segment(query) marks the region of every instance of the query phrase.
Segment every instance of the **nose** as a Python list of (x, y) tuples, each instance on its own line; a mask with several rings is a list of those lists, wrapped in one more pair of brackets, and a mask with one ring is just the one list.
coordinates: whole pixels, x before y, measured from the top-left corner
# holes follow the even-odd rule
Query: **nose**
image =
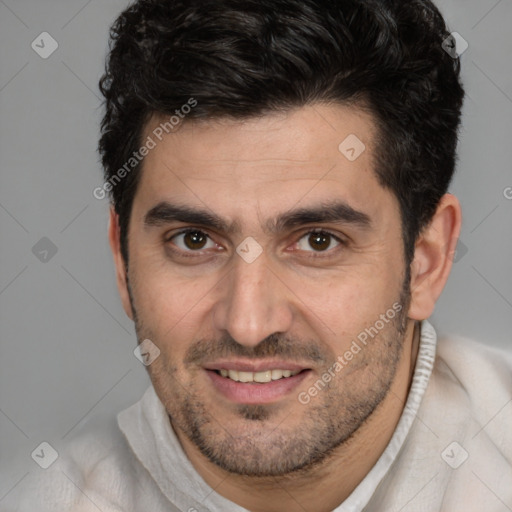
[(290, 330), (293, 318), (292, 302), (290, 298), (292, 293), (280, 279), (275, 271), (269, 267), (267, 259), (264, 253), (254, 261), (249, 264), (241, 258), (236, 256), (232, 269), (220, 284), (220, 294), (213, 311), (213, 320), (215, 329), (228, 332), (232, 338), (242, 345), (252, 348), (272, 334), (279, 333), (284, 333)]

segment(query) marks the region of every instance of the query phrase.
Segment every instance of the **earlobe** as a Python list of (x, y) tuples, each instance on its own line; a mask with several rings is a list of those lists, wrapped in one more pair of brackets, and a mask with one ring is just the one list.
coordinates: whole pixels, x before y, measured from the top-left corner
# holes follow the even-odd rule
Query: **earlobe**
[(128, 317), (133, 320), (133, 314), (128, 289), (125, 262), (121, 250), (120, 235), (119, 218), (113, 206), (111, 206), (110, 211), (109, 227), (108, 231), (109, 243), (112, 251), (116, 272), (116, 280), (123, 307)]
[(432, 315), (435, 305), (446, 283), (451, 270), (461, 226), (461, 211), (460, 204), (456, 197), (451, 194), (445, 194), (440, 201), (435, 214), (430, 223), (421, 233), (416, 242), (414, 259), (411, 265), (411, 302), (409, 310), (409, 318), (416, 320), (424, 320)]

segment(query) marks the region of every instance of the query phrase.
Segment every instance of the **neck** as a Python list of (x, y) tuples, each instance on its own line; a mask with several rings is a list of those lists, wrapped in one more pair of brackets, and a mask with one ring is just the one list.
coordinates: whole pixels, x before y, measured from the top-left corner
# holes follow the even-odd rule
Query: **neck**
[(412, 379), (419, 346), (419, 325), (410, 322), (404, 341), (404, 349), (391, 387), (387, 395), (368, 419), (353, 435), (350, 439), (337, 448), (320, 464), (310, 469), (279, 477), (246, 477), (229, 473), (218, 467), (201, 454), (185, 435), (176, 429), (178, 437), (189, 459), (202, 478), (219, 494), (231, 501), (253, 512), (280, 512), (284, 510), (291, 512), (302, 512), (306, 510), (314, 510), (318, 512), (330, 512), (342, 503), (365, 477), (383, 453), (393, 434), (404, 408)]

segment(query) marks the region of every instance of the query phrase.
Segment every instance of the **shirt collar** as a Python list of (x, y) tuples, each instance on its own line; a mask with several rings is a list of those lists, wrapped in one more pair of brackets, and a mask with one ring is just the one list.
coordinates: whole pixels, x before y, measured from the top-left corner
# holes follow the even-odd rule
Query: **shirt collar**
[(368, 503), (380, 483), (395, 462), (416, 417), (431, 376), (435, 360), (437, 340), (436, 331), (428, 321), (424, 320), (420, 325), (420, 338), (417, 358), (411, 385), (405, 406), (396, 428), (386, 448), (374, 466), (347, 499), (332, 512), (352, 512), (361, 511)]

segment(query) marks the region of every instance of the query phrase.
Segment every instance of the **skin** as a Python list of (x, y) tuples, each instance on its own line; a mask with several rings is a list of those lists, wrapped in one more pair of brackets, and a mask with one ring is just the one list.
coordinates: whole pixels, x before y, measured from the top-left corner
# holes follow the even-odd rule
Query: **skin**
[[(410, 281), (406, 283), (399, 206), (392, 192), (380, 186), (374, 173), (374, 124), (370, 115), (355, 107), (319, 104), (245, 121), (225, 119), (186, 123), (165, 138), (146, 156), (130, 219), (128, 273), (120, 251), (118, 219), (112, 208), (109, 234), (124, 311), (135, 321), (139, 341), (149, 338), (160, 350), (160, 355), (147, 369), (185, 452), (202, 478), (218, 493), (253, 512), (330, 511), (346, 499), (379, 458), (390, 439), (403, 410), (418, 353), (418, 322), (429, 317), (449, 275), (461, 221), (460, 206), (454, 195), (444, 195), (432, 221), (417, 240)], [(218, 363), (220, 359), (265, 364), (276, 369), (291, 361), (306, 369), (299, 385), (269, 403), (235, 403), (214, 386), (205, 365)], [(367, 226), (351, 222), (316, 222), (272, 232), (267, 229), (269, 220), (294, 209), (316, 207), (339, 200), (369, 217)], [(375, 324), (395, 303), (403, 306), (403, 312), (392, 320), (305, 405), (298, 400), (298, 394), (311, 388), (365, 329)], [(215, 213), (238, 230), (211, 229), (191, 222), (165, 221), (145, 222), (148, 212), (163, 201)], [(365, 143), (366, 150), (352, 163), (337, 148), (350, 133)], [(247, 237), (254, 237), (263, 252), (249, 264), (235, 251)], [(345, 243), (339, 244), (335, 238), (311, 238), (311, 229), (325, 230)], [(146, 137), (161, 122), (156, 116), (146, 126)], [(202, 231), (192, 236), (177, 235), (183, 227)]]

